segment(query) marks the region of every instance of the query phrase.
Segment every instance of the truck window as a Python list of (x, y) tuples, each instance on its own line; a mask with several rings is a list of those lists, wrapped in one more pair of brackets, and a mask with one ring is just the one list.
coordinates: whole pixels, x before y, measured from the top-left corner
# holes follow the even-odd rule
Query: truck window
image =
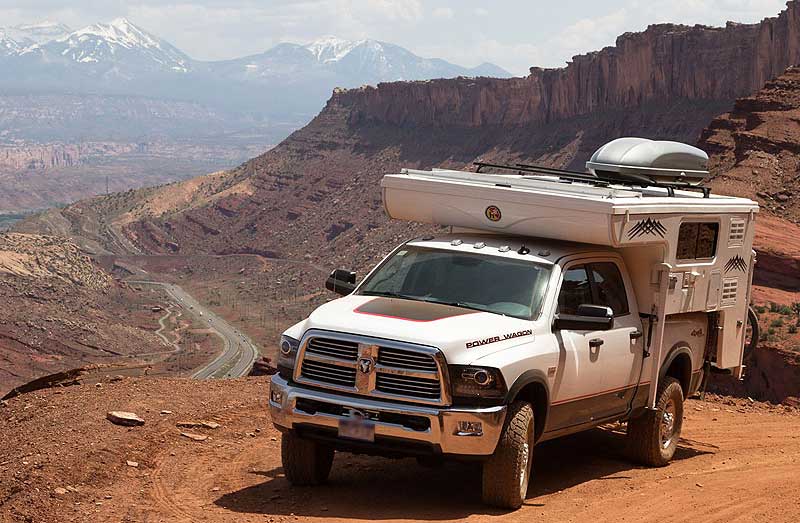
[(616, 264), (612, 262), (600, 262), (586, 265), (574, 266), (565, 271), (558, 302), (558, 312), (565, 314), (577, 314), (578, 307), (583, 304), (589, 304), (607, 306), (611, 308), (616, 316), (621, 316), (629, 313), (627, 294), (621, 274)]
[(715, 222), (685, 222), (680, 225), (676, 257), (680, 260), (711, 259), (715, 254), (719, 229), (719, 224)]
[(591, 289), (589, 282), (588, 274), (585, 266), (582, 265), (569, 268), (564, 273), (563, 280), (559, 296), (559, 312), (566, 314), (577, 314), (578, 307), (583, 304), (593, 304)]
[(619, 269), (615, 263), (611, 262), (591, 263), (591, 277), (593, 288), (594, 304), (608, 306), (613, 310), (615, 316), (621, 316), (629, 313), (628, 301), (625, 286)]

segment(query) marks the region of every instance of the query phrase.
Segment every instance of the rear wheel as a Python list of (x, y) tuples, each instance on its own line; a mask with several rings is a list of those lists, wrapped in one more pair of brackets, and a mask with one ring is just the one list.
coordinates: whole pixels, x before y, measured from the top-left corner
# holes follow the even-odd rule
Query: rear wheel
[(510, 404), (502, 433), (495, 452), (483, 465), (482, 491), (484, 503), (501, 508), (514, 509), (521, 507), (526, 497), (531, 474), (534, 439), (534, 418), (532, 406), (528, 402), (518, 401)]
[(301, 438), (293, 432), (282, 433), (281, 448), (281, 456), (284, 472), (289, 482), (293, 485), (301, 486), (306, 485), (316, 485), (326, 481), (330, 472), (335, 452), (333, 448), (318, 442)]
[(672, 458), (677, 448), (682, 426), (683, 412), (683, 392), (679, 382), (671, 377), (665, 377), (660, 380), (655, 410), (649, 410), (628, 422), (627, 435), (632, 456), (636, 461), (649, 466), (665, 466)]

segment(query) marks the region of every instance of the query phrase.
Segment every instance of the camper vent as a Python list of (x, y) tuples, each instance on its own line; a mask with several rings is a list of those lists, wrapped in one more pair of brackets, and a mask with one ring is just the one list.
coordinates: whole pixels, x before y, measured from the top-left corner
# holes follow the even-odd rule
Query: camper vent
[(738, 288), (738, 278), (727, 278), (723, 280), (723, 284), (721, 306), (729, 306), (735, 304)]
[(741, 246), (744, 241), (746, 222), (740, 219), (732, 219), (730, 224), (729, 241), (729, 246)]

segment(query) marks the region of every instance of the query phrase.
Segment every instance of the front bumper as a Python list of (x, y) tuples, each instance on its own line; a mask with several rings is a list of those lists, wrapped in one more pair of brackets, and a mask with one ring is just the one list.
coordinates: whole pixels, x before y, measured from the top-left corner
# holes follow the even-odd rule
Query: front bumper
[[(397, 442), (397, 448), (401, 449), (404, 442), (427, 445), (436, 453), (469, 456), (485, 456), (493, 453), (499, 440), (506, 414), (506, 405), (474, 409), (419, 406), (353, 397), (314, 390), (290, 384), (278, 375), (274, 375), (270, 384), (269, 406), (273, 423), (280, 429), (286, 430), (321, 429), (335, 434), (338, 429), (340, 420), (347, 419), (353, 411), (363, 412), (374, 426), (376, 443), (380, 440), (383, 447), (392, 447), (392, 441)], [(466, 432), (462, 430), (465, 424), (473, 429)], [(480, 431), (474, 430), (480, 422)]]

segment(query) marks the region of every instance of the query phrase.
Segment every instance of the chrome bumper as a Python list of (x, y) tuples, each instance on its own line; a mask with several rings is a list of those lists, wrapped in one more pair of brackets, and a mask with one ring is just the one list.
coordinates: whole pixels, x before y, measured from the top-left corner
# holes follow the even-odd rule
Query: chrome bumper
[[(463, 408), (442, 408), (408, 405), (322, 392), (288, 384), (283, 378), (275, 374), (271, 380), (269, 402), (271, 417), (277, 428), (293, 429), (299, 426), (337, 430), (340, 420), (347, 419), (347, 415), (322, 412), (307, 412), (298, 407), (298, 400), (309, 400), (336, 407), (342, 407), (347, 411), (368, 412), (379, 420), (369, 422), (374, 424), (376, 438), (394, 438), (405, 441), (430, 444), (434, 449), (444, 454), (481, 456), (493, 454), (499, 439), (506, 414), (506, 406), (467, 409)], [(385, 417), (410, 416), (427, 419), (429, 427), (424, 430), (407, 426), (401, 423), (391, 423), (380, 420), (382, 412)], [(462, 432), (463, 423), (471, 423), (474, 429), (476, 423), (480, 423), (481, 431)]]

